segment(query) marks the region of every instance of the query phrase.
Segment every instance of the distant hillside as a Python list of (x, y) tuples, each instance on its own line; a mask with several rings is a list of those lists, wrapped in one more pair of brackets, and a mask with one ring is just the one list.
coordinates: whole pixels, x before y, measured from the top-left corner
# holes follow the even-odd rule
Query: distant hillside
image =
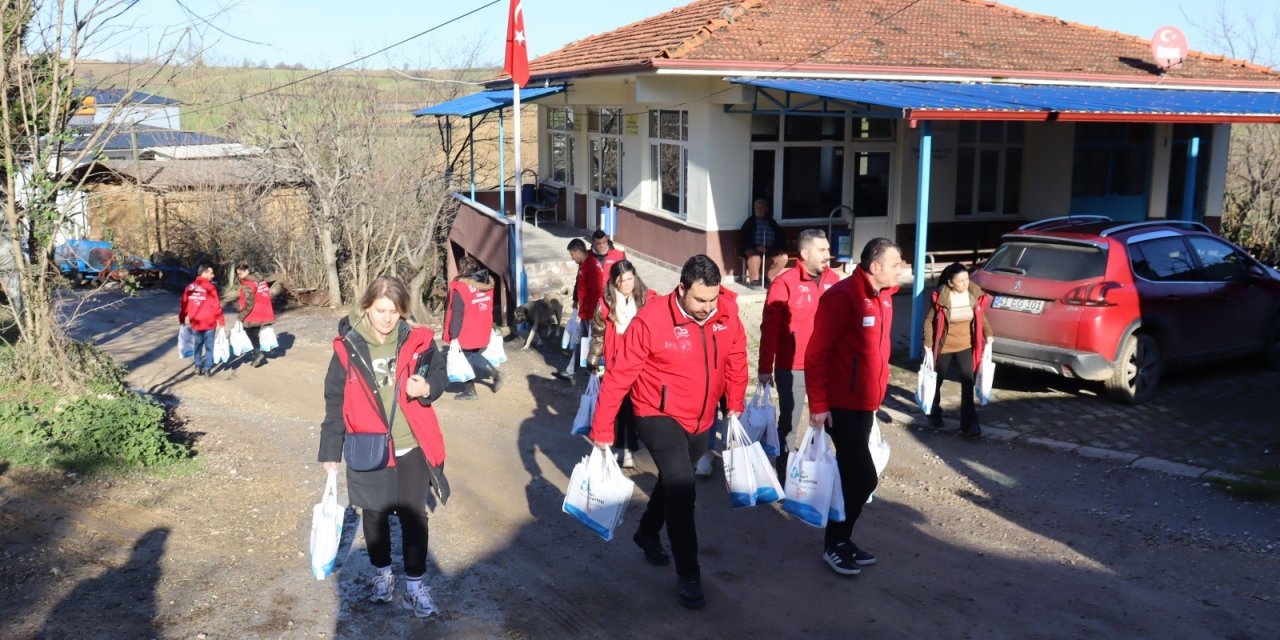
[[(139, 90), (182, 101), (181, 124), (184, 129), (218, 135), (224, 132), (226, 122), (237, 112), (237, 99), (314, 74), (315, 70), (301, 70), (236, 67), (159, 67), (147, 65), (80, 61), (77, 74), (83, 84), (102, 87), (127, 87), (144, 80), (149, 83)], [(401, 72), (386, 70), (355, 71), (342, 69), (329, 75), (354, 84), (368, 82), (384, 100), (386, 117), (392, 126), (412, 121), (411, 111), (479, 89), (474, 85), (413, 80), (405, 76), (458, 81), (477, 82), (492, 78), (501, 73), (496, 69), (468, 70), (412, 70)], [(307, 81), (281, 90), (304, 99), (308, 94)]]

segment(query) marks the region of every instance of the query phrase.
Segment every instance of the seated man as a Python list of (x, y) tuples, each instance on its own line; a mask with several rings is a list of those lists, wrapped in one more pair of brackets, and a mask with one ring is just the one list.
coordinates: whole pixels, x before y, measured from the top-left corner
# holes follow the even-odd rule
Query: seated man
[(786, 241), (779, 224), (770, 216), (768, 203), (762, 199), (757, 199), (753, 204), (754, 214), (744, 222), (739, 239), (740, 253), (747, 261), (747, 286), (758, 287), (763, 285), (761, 275), (764, 258), (768, 258), (769, 262), (767, 274), (770, 281), (786, 268), (788, 257), (786, 250)]

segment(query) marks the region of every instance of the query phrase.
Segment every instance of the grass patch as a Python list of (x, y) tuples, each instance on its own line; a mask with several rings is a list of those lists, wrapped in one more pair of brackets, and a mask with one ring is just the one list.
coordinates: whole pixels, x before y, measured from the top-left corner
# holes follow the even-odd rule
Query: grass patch
[(1210, 479), (1213, 486), (1237, 498), (1248, 501), (1261, 502), (1280, 502), (1280, 468), (1257, 470), (1248, 470), (1243, 473), (1249, 477), (1237, 480)]
[(171, 467), (191, 458), (190, 446), (174, 437), (169, 428), (171, 423), (169, 411), (154, 399), (129, 390), (125, 383), (125, 370), (107, 355), (88, 343), (73, 342), (68, 345), (67, 357), (85, 376), (84, 388), (76, 393), (60, 391), (49, 385), (27, 381), (16, 374), (23, 361), (24, 343), (0, 347), (0, 458), (16, 465), (90, 473), (97, 471)]

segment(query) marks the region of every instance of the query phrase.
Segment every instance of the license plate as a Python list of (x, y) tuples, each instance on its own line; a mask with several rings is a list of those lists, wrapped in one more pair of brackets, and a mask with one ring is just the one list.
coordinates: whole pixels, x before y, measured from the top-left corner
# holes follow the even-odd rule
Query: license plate
[(992, 303), (993, 308), (1033, 314), (1038, 315), (1042, 313), (1044, 306), (1044, 300), (1038, 300), (997, 295), (994, 299)]

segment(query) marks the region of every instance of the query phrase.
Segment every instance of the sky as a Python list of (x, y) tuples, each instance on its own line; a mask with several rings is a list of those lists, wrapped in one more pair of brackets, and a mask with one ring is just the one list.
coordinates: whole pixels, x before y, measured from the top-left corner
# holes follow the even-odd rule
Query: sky
[[(300, 64), (315, 69), (338, 65), (373, 52), (491, 2), (487, 0), (423, 1), (377, 0), (141, 0), (119, 20), (125, 27), (99, 43), (89, 57), (108, 61), (149, 56), (160, 50), (201, 51), (208, 64)], [(1212, 8), (1222, 1), (1237, 16), (1266, 16), (1273, 35), (1280, 13), (1275, 0), (1003, 0), (1006, 5), (1149, 38), (1160, 26), (1171, 24), (1182, 28), (1194, 50), (1218, 52), (1196, 24), (1208, 22)], [(508, 0), (501, 0), (466, 17), (362, 63), (369, 68), (404, 67), (418, 68), (502, 64)], [(688, 0), (523, 0), (531, 57), (552, 51), (564, 44), (684, 5)]]

